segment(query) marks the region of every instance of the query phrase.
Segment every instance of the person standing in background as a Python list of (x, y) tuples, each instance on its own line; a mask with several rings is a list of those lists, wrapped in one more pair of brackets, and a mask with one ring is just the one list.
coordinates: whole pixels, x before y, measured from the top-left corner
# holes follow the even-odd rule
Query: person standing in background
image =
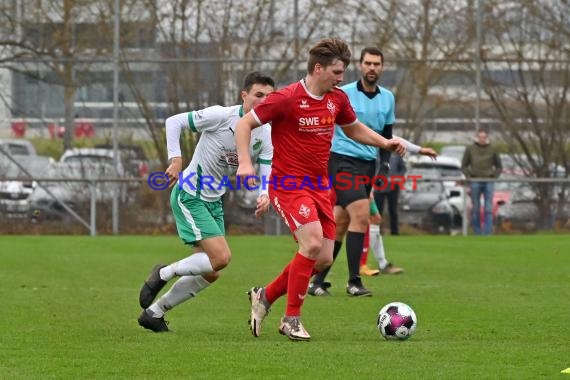
[[(492, 209), (493, 205), (494, 182), (476, 180), (479, 178), (496, 178), (502, 173), (502, 162), (498, 151), (490, 142), (488, 132), (485, 128), (478, 129), (476, 141), (466, 149), (462, 162), (462, 170), (465, 175), (470, 180), (470, 194), (472, 202), (472, 213), (471, 218), (473, 231), (477, 235), (489, 235), (492, 233), (493, 221)], [(482, 227), (481, 225), (480, 208), (481, 206), (481, 194), (484, 199), (484, 222)]]
[[(382, 190), (374, 191), (374, 198), (380, 214), (383, 215), (384, 205), (385, 201), (387, 201), (390, 220), (390, 227), (391, 235), (399, 235), (398, 208), (398, 201), (401, 187), (397, 186), (392, 187), (389, 181), (389, 185)], [(394, 176), (405, 176), (407, 171), (405, 162), (403, 161), (402, 157), (392, 154), (390, 157), (390, 165), (388, 175), (388, 180)]]

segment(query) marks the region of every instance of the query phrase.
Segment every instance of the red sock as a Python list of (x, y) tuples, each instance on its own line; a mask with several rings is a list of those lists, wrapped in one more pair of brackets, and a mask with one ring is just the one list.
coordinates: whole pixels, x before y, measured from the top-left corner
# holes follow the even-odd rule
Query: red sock
[(370, 238), (369, 227), (365, 232), (363, 244), (363, 248), (360, 260), (360, 264), (361, 266), (366, 265), (367, 261), (369, 248), (370, 242)]
[[(265, 289), (265, 296), (268, 302), (272, 304), (280, 297), (287, 293), (287, 287), (288, 283), (289, 271), (291, 265), (291, 261), (284, 269), (281, 274), (270, 283)], [(311, 277), (320, 272), (313, 267)]]
[(267, 301), (272, 305), (276, 300), (287, 292), (287, 286), (289, 274), (290, 267), (292, 263), (292, 260), (283, 270), (280, 275), (275, 278), (270, 284), (265, 287), (265, 294)]
[(311, 275), (316, 260), (310, 259), (298, 253), (297, 253), (291, 263), (289, 270), (289, 278), (287, 290), (287, 299), (286, 316), (300, 316), (302, 307), (307, 291)]

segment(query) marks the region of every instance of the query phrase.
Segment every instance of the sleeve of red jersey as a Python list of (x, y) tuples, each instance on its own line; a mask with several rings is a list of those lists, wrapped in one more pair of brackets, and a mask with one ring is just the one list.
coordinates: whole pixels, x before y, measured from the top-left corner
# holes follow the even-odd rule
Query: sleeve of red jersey
[(356, 124), (358, 120), (356, 115), (345, 92), (341, 90), (337, 92), (340, 104), (338, 115), (336, 115), (335, 123), (341, 126), (341, 127), (345, 127)]
[(269, 123), (275, 119), (281, 118), (284, 110), (287, 110), (289, 97), (281, 91), (277, 91), (268, 95), (264, 101), (257, 105), (252, 109), (252, 115), (259, 125)]

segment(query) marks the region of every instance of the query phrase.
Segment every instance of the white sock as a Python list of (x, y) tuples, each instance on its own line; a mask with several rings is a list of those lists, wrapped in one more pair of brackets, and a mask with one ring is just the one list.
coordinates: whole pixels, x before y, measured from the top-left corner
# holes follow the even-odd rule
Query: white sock
[(382, 236), (380, 232), (380, 225), (371, 224), (369, 228), (370, 228), (370, 232), (369, 236), (370, 242), (370, 246), (372, 249), (375, 257), (379, 265), (379, 269), (385, 269), (388, 263), (388, 262), (385, 256), (385, 252), (383, 244), (383, 240)]
[(154, 303), (149, 308), (153, 317), (160, 318), (169, 310), (183, 302), (194, 297), (202, 290), (208, 287), (211, 284), (201, 276), (183, 276), (179, 279), (178, 279), (170, 289)]
[(165, 267), (160, 270), (160, 276), (163, 281), (168, 281), (175, 276), (194, 276), (213, 272), (214, 270), (206, 253), (202, 252), (198, 252), (193, 254), (190, 256)]
[(160, 318), (164, 316), (165, 311), (164, 311), (156, 302), (147, 308), (147, 311), (150, 311), (153, 318)]

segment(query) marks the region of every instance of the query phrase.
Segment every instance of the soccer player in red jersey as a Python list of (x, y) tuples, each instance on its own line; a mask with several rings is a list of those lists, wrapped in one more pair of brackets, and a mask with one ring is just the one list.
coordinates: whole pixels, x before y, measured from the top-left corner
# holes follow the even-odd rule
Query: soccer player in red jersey
[(308, 73), (305, 78), (273, 93), (237, 122), (235, 134), (239, 164), (237, 175), (248, 180), (250, 187), (254, 181), (251, 177), (255, 174), (250, 157), (249, 146), (252, 129), (270, 121), (272, 128), (272, 140), (274, 151), (269, 189), (271, 203), (295, 236), (299, 246), (298, 252), (277, 277), (264, 288), (254, 287), (249, 292), (251, 303), (250, 327), (254, 336), (260, 336), (262, 323), (272, 303), (282, 295), (287, 294), (287, 307), (278, 330), (292, 340), (309, 340), (310, 336), (301, 323), (301, 309), (306, 295), (310, 277), (332, 263), (332, 254), (335, 235), (335, 223), (329, 194), (328, 163), (335, 122), (341, 126), (347, 136), (359, 142), (404, 154), (405, 148), (399, 140), (387, 140), (359, 122), (345, 93), (336, 86), (343, 81), (343, 75), (350, 61), (351, 53), (347, 44), (340, 39), (330, 38), (322, 40), (310, 49), (307, 67)]

